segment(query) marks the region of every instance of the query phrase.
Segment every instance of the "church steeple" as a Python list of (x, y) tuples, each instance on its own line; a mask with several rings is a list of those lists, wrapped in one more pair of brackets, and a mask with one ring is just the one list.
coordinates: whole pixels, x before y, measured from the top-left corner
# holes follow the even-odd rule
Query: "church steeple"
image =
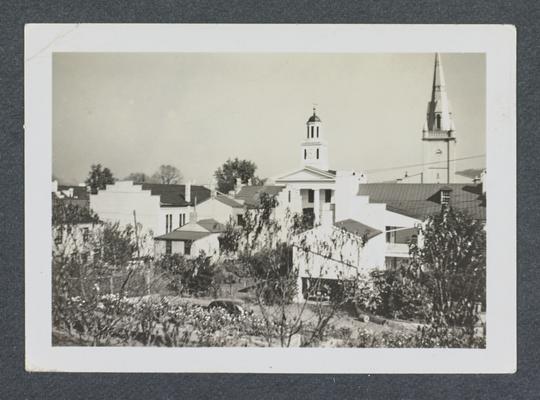
[(450, 111), (450, 106), (447, 93), (443, 67), (441, 58), (439, 53), (436, 53), (435, 60), (432, 91), (431, 100), (428, 105), (427, 118), (427, 131), (453, 131), (452, 126), (452, 115)]
[(302, 166), (310, 166), (324, 170), (328, 170), (328, 165), (327, 148), (326, 143), (323, 139), (322, 122), (317, 114), (315, 106), (313, 108), (313, 114), (308, 119), (306, 123), (306, 137), (301, 146), (301, 154)]
[(436, 52), (433, 76), (431, 98), (428, 103), (426, 119), (423, 126), (422, 133), (424, 160), (424, 166), (423, 181), (426, 183), (452, 183), (455, 167), (454, 157), (456, 137), (452, 114), (450, 110), (450, 104), (448, 97), (442, 61), (440, 54)]

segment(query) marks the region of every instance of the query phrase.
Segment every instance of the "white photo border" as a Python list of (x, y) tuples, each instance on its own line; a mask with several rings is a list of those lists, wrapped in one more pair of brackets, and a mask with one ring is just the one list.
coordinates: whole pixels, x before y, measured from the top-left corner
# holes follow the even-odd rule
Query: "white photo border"
[[(25, 325), (26, 332), (25, 353), (26, 371), (108, 372), (303, 373), (512, 373), (516, 370), (516, 29), (509, 25), (348, 25), (164, 24), (30, 24), (25, 27)], [(51, 281), (51, 245), (52, 107), (52, 55), (56, 52), (179, 52), (358, 53), (486, 53), (486, 133), (489, 198), (487, 205), (487, 349), (433, 349), (217, 348), (58, 347), (52, 347)]]

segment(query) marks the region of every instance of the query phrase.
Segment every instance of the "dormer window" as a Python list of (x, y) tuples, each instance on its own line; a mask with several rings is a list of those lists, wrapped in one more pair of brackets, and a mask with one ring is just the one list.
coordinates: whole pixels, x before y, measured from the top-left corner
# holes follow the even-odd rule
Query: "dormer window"
[(440, 202), (442, 206), (448, 206), (450, 202), (451, 189), (449, 188), (442, 188), (440, 192)]

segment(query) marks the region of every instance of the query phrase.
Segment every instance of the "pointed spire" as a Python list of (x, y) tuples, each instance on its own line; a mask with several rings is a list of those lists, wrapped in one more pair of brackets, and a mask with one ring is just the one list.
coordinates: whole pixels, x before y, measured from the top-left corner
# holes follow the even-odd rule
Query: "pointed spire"
[(450, 109), (450, 105), (448, 99), (444, 74), (441, 55), (436, 53), (435, 58), (433, 78), (433, 83), (431, 101), (429, 102), (427, 119), (428, 131), (447, 131), (451, 130), (451, 123), (452, 119)]
[(436, 53), (435, 58), (434, 74), (433, 83), (433, 94), (432, 98), (435, 98), (435, 92), (444, 90), (445, 86), (445, 81), (444, 72), (442, 64), (441, 57), (439, 53)]

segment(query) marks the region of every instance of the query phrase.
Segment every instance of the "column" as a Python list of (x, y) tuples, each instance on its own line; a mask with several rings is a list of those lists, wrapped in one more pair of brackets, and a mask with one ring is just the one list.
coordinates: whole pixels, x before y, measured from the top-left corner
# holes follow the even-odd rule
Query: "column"
[(319, 225), (320, 223), (320, 211), (321, 213), (320, 204), (320, 189), (315, 189), (314, 192), (314, 225)]

